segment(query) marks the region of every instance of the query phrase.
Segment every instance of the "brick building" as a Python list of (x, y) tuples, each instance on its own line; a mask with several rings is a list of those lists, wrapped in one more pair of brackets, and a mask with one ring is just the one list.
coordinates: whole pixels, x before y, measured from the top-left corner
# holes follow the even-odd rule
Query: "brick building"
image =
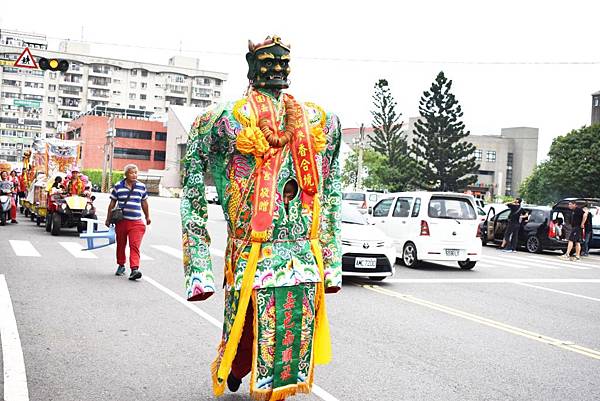
[(112, 123), (106, 112), (99, 115), (91, 114), (83, 115), (70, 122), (64, 139), (81, 140), (82, 144), (81, 167), (85, 169), (102, 169), (105, 155), (105, 145), (107, 141), (107, 134), (114, 123), (114, 149), (113, 170), (122, 170), (124, 166), (130, 163), (136, 164), (140, 171), (161, 170), (165, 169), (167, 130), (163, 122), (152, 120), (143, 116), (113, 113), (114, 119)]

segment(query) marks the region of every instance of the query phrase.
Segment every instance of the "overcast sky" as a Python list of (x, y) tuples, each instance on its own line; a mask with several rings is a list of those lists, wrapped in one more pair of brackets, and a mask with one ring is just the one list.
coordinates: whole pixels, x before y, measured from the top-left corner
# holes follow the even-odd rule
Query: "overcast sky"
[[(232, 100), (241, 96), (247, 84), (245, 56), (248, 38), (256, 42), (276, 33), (292, 45), (292, 68), (290, 93), (300, 100), (313, 101), (338, 114), (345, 128), (370, 123), (371, 97), (375, 82), (380, 78), (387, 78), (404, 119), (418, 115), (419, 98), (442, 69), (453, 82), (453, 90), (462, 106), (466, 125), (472, 134), (499, 134), (502, 127), (528, 126), (540, 128), (539, 160), (545, 157), (553, 138), (590, 123), (591, 93), (600, 90), (600, 1), (508, 0), (499, 1), (433, 0), (393, 1), (248, 1), (112, 1), (13, 1), (3, 0), (0, 13), (0, 28), (47, 34), (51, 48), (62, 38), (94, 42), (91, 54), (166, 64), (169, 57), (175, 54), (198, 57), (205, 68), (230, 73), (223, 97)], [(99, 43), (112, 43), (120, 46), (103, 45)]]

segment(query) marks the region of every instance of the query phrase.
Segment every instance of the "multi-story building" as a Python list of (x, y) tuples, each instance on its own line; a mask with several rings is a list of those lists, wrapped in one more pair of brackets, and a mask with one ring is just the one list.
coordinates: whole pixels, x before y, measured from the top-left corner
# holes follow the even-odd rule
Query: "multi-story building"
[[(206, 107), (220, 100), (223, 85), (227, 78), (227, 73), (207, 71), (200, 68), (198, 60), (181, 56), (171, 57), (168, 65), (164, 65), (92, 56), (89, 45), (83, 42), (71, 41), (62, 42), (58, 51), (48, 50), (45, 37), (41, 35), (0, 30), (0, 142), (0, 149), (5, 148), (11, 152), (0, 156), (10, 161), (18, 161), (23, 150), (30, 146), (35, 137), (53, 137), (66, 130), (69, 122), (78, 116), (90, 112), (97, 106), (143, 111), (153, 113), (166, 114), (171, 105), (184, 105), (194, 107)], [(13, 64), (25, 47), (29, 47), (34, 57), (56, 58), (68, 60), (70, 64), (68, 71), (63, 73), (33, 69), (15, 68)]]
[(113, 170), (122, 170), (127, 164), (132, 163), (136, 164), (140, 171), (161, 170), (165, 169), (167, 130), (163, 122), (150, 119), (143, 111), (112, 108), (97, 106), (93, 112), (82, 115), (70, 122), (63, 138), (71, 140), (77, 140), (82, 141), (81, 168), (103, 168), (104, 160), (110, 150), (106, 147), (108, 134), (112, 137), (113, 147)]
[[(501, 128), (501, 135), (469, 135), (467, 140), (475, 146), (475, 157), (480, 166), (477, 176), (478, 180), (474, 185), (468, 188), (475, 196), (488, 198), (499, 195), (516, 195), (523, 180), (532, 173), (537, 164), (538, 136), (540, 131), (536, 128), (526, 127), (513, 127), (511, 128)], [(343, 130), (344, 141), (352, 147), (356, 146), (359, 136), (359, 128), (348, 128)], [(408, 145), (412, 144), (414, 136), (413, 132), (415, 123), (420, 118), (412, 117), (405, 126), (403, 130), (406, 134)], [(373, 135), (372, 128), (366, 128), (366, 140), (365, 146), (371, 146), (367, 135)]]
[(600, 123), (600, 91), (598, 91), (592, 94), (592, 107), (591, 120), (591, 124), (596, 124)]

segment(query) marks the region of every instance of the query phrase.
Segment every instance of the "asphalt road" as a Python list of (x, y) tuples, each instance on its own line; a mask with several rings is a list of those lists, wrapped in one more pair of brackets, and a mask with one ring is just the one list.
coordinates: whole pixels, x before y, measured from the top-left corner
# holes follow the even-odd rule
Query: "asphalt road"
[[(296, 398), (303, 400), (577, 400), (600, 400), (600, 253), (596, 253), (579, 263), (558, 261), (557, 254), (506, 254), (485, 247), (483, 260), (472, 272), (433, 263), (414, 270), (398, 266), (396, 276), (383, 282), (345, 280), (342, 293), (327, 296), (334, 355), (331, 365), (316, 367), (317, 393)], [(115, 265), (114, 249), (106, 248), (88, 253), (71, 248), (84, 245), (74, 229), (56, 238), (20, 215), (20, 224), (0, 228), (0, 276), (7, 282), (21, 345), (30, 400), (213, 400), (209, 371), (219, 338), (223, 299), (222, 292), (202, 303), (186, 303), (184, 297), (178, 199), (150, 198), (150, 205), (153, 221), (143, 240), (142, 280), (135, 282), (114, 275)], [(222, 277), (225, 224), (218, 206), (210, 206), (209, 223), (217, 283)], [(0, 323), (4, 359), (2, 385), (6, 379), (6, 365), (14, 364), (14, 339), (10, 337), (10, 326), (4, 320)], [(225, 394), (224, 401), (249, 400), (246, 382), (237, 394)], [(106, 195), (98, 195), (97, 204), (102, 220), (108, 203)], [(0, 303), (7, 296), (0, 287)]]

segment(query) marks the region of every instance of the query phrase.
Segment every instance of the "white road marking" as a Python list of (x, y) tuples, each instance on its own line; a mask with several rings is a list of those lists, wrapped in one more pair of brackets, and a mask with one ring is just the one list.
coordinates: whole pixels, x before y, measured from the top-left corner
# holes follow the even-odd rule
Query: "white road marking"
[(26, 372), (21, 344), (8, 287), (4, 275), (0, 275), (0, 336), (2, 344), (3, 365), (4, 375), (4, 401), (29, 401)]
[[(175, 257), (179, 259), (183, 259), (183, 253), (182, 249), (178, 249), (165, 245), (152, 245), (152, 247), (160, 251)], [(223, 258), (224, 256), (224, 251), (218, 249), (212, 248), (210, 248), (210, 253), (215, 256)]]
[(39, 253), (34, 247), (30, 241), (20, 240), (8, 240), (15, 253), (18, 256), (41, 257)]
[(534, 261), (529, 262), (525, 259), (519, 257), (514, 254), (510, 253), (506, 253), (506, 257), (503, 258), (498, 256), (499, 257), (485, 255), (483, 258), (483, 262), (491, 260), (496, 263), (500, 263), (501, 266), (517, 268), (524, 266), (537, 267), (556, 270), (560, 269), (561, 267), (553, 265), (545, 265), (538, 263)]
[(564, 279), (554, 278), (547, 279), (541, 278), (499, 278), (477, 279), (439, 278), (432, 278), (430, 279), (386, 279), (383, 283), (427, 284), (444, 284), (467, 283), (585, 283), (596, 284), (600, 283), (600, 279), (588, 279), (568, 278)]
[[(147, 282), (163, 292), (210, 323), (218, 329), (221, 330), (223, 326), (223, 323), (202, 310), (190, 302), (186, 300), (146, 275), (144, 275), (142, 280)], [(319, 386), (313, 383), (312, 393), (325, 401), (339, 401), (339, 400)]]
[[(153, 258), (145, 254), (140, 252), (140, 260), (143, 261), (148, 261), (153, 260)], [(126, 258), (129, 259), (129, 247), (126, 247)], [(113, 244), (108, 247), (112, 249), (112, 250), (116, 250), (116, 244)]]
[(569, 292), (554, 289), (540, 286), (533, 285), (521, 282), (517, 282), (513, 284), (515, 284), (534, 288), (557, 293), (585, 299), (600, 302), (600, 299), (586, 296)]
[(563, 267), (568, 267), (578, 269), (585, 267), (584, 271), (585, 270), (589, 270), (591, 268), (595, 268), (600, 269), (600, 264), (591, 264), (580, 261), (581, 262), (576, 262), (564, 261), (560, 259), (540, 256), (533, 255), (529, 255), (526, 257), (530, 259), (542, 261), (546, 263), (551, 263), (558, 266)]
[(152, 247), (162, 252), (175, 257), (181, 260), (183, 259), (182, 251), (181, 249), (177, 249), (166, 245), (152, 245)]
[(95, 259), (98, 257), (89, 251), (83, 251), (84, 248), (82, 244), (75, 242), (58, 242), (62, 246), (71, 254), (76, 258)]

